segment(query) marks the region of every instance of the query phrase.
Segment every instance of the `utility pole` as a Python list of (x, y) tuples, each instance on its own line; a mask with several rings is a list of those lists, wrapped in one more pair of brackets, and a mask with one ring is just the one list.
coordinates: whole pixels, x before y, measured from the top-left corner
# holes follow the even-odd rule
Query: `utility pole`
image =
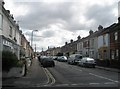
[(35, 46), (34, 56), (36, 56), (36, 43)]
[(32, 48), (33, 38), (33, 32), (35, 31), (39, 31), (37, 30), (32, 30), (31, 39), (31, 46)]
[(35, 45), (35, 54), (36, 52), (36, 43)]

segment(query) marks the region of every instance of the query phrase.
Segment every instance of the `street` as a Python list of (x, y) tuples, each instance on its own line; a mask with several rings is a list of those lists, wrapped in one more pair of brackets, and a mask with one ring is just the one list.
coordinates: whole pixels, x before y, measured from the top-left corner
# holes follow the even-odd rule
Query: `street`
[(65, 62), (61, 62), (55, 61), (55, 67), (44, 68), (42, 67), (37, 59), (34, 59), (31, 67), (28, 71), (27, 75), (25, 77), (13, 79), (9, 79), (4, 81), (3, 82), (4, 85), (4, 86), (8, 84), (5, 84), (4, 83), (10, 83), (8, 86), (12, 85), (10, 86), (19, 87), (44, 87), (48, 86), (53, 87), (118, 87), (119, 82), (118, 81), (118, 74), (117, 72), (113, 72), (100, 69), (96, 68), (86, 68), (74, 65), (70, 65)]
[(56, 80), (55, 84), (53, 85), (56, 86), (76, 86), (91, 87), (91, 86), (94, 87), (114, 87), (118, 86), (118, 73), (108, 71), (95, 68), (85, 68), (74, 65), (70, 65), (66, 63), (60, 62), (56, 62), (56, 64), (55, 68), (48, 68), (48, 70), (52, 73)]

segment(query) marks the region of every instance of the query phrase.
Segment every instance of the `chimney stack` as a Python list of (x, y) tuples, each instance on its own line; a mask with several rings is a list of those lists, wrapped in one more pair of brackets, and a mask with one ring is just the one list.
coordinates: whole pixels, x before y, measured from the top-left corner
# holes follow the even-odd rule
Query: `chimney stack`
[(103, 28), (103, 26), (99, 25), (98, 30), (102, 30)]
[(80, 35), (77, 37), (79, 41), (81, 39)]
[(65, 42), (65, 45), (67, 45), (67, 42)]
[(89, 35), (92, 35), (93, 33), (93, 31), (91, 29), (89, 32)]
[(10, 10), (6, 10), (9, 15), (10, 15)]
[(118, 23), (120, 23), (120, 16), (118, 19)]
[(73, 39), (72, 40), (71, 38), (70, 43), (73, 43)]

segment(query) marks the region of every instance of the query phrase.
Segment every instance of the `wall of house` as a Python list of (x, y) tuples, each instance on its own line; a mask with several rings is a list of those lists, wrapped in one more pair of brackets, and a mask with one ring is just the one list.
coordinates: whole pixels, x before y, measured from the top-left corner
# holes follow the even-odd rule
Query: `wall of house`
[[(5, 36), (1, 38), (3, 39), (2, 42), (4, 51), (5, 50), (9, 50), (13, 52), (17, 55), (18, 59), (20, 58), (20, 48), (18, 43), (16, 43), (19, 42), (19, 32), (17, 28), (16, 27), (15, 23), (12, 21), (13, 19), (9, 17), (9, 12), (8, 14), (4, 8), (2, 8), (3, 12), (2, 10), (3, 24), (2, 25), (3, 29), (1, 35)], [(12, 28), (12, 31), (10, 31), (10, 27)], [(10, 32), (12, 33), (10, 37)], [(17, 42), (15, 41), (17, 40)]]
[[(12, 40), (13, 38), (13, 30), (14, 32), (13, 28), (14, 30), (13, 26), (8, 19), (8, 18), (4, 13), (3, 15), (3, 27), (4, 31), (3, 29), (3, 35), (8, 38)], [(10, 35), (10, 25), (12, 28), (12, 37), (8, 36)]]
[(98, 37), (98, 59), (102, 59), (101, 60), (105, 59), (109, 59), (109, 45), (108, 47), (109, 43), (109, 34), (104, 34), (99, 36)]
[(108, 42), (109, 37), (108, 34), (103, 34), (105, 35), (98, 36), (98, 50), (100, 47), (107, 46), (108, 46), (108, 45), (109, 40)]
[(77, 44), (77, 53), (82, 54), (83, 54), (83, 42), (81, 41), (80, 40)]
[(98, 53), (98, 51), (97, 47), (98, 49), (97, 45), (98, 47), (97, 41), (97, 37), (92, 37), (94, 38), (90, 38), (90, 46), (89, 53), (89, 57), (91, 57), (95, 59), (99, 58), (97, 57)]
[(3, 26), (2, 28), (3, 21), (3, 18), (1, 8), (0, 11), (0, 35), (2, 35)]

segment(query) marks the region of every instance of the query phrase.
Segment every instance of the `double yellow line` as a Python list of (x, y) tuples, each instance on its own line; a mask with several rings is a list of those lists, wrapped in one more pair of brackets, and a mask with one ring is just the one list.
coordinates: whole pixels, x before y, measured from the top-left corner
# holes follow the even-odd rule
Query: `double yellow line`
[(47, 68), (43, 68), (44, 71), (47, 77), (48, 81), (47, 80), (47, 85), (51, 85), (55, 84), (55, 79), (51, 73), (49, 72)]

